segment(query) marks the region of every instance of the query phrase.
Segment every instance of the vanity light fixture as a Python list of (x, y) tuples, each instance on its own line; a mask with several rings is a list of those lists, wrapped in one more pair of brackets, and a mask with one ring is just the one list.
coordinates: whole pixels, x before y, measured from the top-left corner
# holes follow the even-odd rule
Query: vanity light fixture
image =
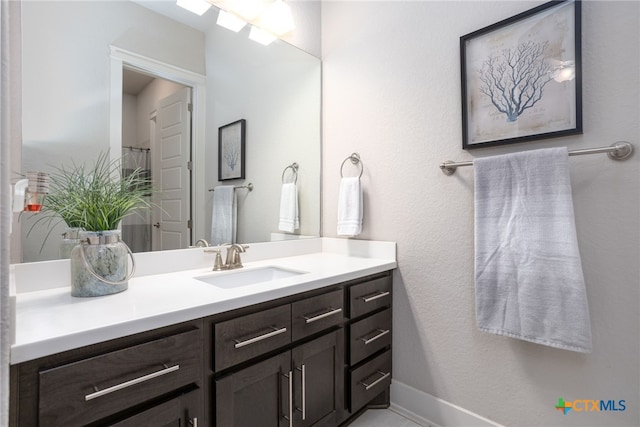
[(225, 11), (221, 9), (218, 16), (217, 24), (232, 31), (237, 32), (241, 30), (246, 24), (246, 22), (235, 15), (231, 13)]
[(243, 28), (248, 23), (252, 25), (249, 38), (264, 45), (268, 45), (276, 39), (292, 31), (295, 27), (291, 10), (289, 6), (282, 0), (209, 0), (221, 9), (218, 17), (217, 24), (236, 32)]
[(272, 34), (271, 33), (260, 28), (255, 26), (252, 26), (249, 36), (249, 38), (257, 42), (266, 46), (273, 42), (277, 37)]
[(177, 0), (177, 5), (187, 10), (200, 16), (204, 14), (211, 6), (211, 3), (205, 0)]
[(295, 26), (293, 21), (293, 17), (289, 6), (281, 0), (275, 0), (272, 4), (268, 6), (264, 13), (260, 16), (258, 24), (264, 29), (278, 36), (281, 36), (288, 33), (293, 30)]

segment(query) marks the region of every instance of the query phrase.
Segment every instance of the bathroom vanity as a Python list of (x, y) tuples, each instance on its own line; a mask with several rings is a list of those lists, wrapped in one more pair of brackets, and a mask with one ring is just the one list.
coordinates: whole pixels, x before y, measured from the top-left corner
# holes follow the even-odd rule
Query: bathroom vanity
[[(79, 425), (150, 426), (338, 426), (369, 406), (388, 406), (391, 377), (391, 342), (392, 270), (395, 266), (395, 243), (322, 239), (300, 242), (282, 242), (253, 245), (246, 255), (244, 268), (235, 272), (211, 273), (207, 267), (136, 276), (124, 293), (95, 299), (72, 299), (64, 287), (16, 293), (16, 338), (12, 351), (11, 382), (11, 426), (72, 426)], [(260, 274), (277, 270), (292, 271), (291, 275), (261, 281)], [(181, 268), (191, 263), (214, 262), (196, 250), (189, 250), (198, 260), (186, 259)], [(153, 263), (170, 252), (153, 253)], [(154, 270), (142, 260), (142, 273)]]

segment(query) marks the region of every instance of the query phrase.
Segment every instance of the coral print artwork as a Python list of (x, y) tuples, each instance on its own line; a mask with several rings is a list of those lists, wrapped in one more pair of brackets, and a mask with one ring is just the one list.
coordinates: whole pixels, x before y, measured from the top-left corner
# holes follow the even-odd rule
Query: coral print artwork
[(463, 148), (470, 148), (474, 145), (493, 145), (551, 137), (581, 132), (580, 61), (579, 2), (549, 3), (461, 38), (461, 50), (463, 70)]

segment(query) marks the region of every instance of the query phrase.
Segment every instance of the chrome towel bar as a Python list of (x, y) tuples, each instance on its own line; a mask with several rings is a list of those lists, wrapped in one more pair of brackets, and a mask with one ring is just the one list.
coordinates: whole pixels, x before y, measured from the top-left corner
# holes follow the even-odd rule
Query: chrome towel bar
[[(575, 150), (568, 153), (569, 156), (573, 156), (589, 154), (607, 153), (608, 157), (614, 160), (623, 160), (629, 157), (633, 152), (633, 146), (631, 143), (624, 141), (619, 141), (608, 147), (600, 147), (596, 148)], [(473, 166), (473, 161), (460, 162), (446, 161), (440, 164), (440, 168), (444, 174), (449, 175), (447, 176), (453, 175), (458, 167)]]
[[(234, 189), (243, 189), (245, 188), (252, 192), (253, 188), (253, 184), (251, 183), (249, 183), (245, 185), (240, 185), (234, 186)], [(207, 191), (211, 192), (215, 191), (215, 188), (211, 188)]]

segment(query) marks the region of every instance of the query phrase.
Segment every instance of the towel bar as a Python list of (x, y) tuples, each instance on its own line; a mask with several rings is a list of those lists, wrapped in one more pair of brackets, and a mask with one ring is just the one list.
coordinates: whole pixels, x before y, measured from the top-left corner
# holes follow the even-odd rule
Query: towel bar
[[(624, 141), (619, 141), (608, 147), (600, 147), (596, 148), (575, 150), (568, 153), (569, 156), (602, 153), (607, 153), (608, 157), (614, 160), (623, 160), (629, 157), (633, 152), (633, 146), (631, 143)], [(444, 174), (449, 176), (454, 174), (457, 168), (458, 167), (469, 166), (473, 166), (473, 161), (460, 162), (446, 161), (440, 164), (440, 168)]]
[[(247, 183), (249, 184), (243, 185), (234, 186), (234, 189), (241, 189), (245, 188), (252, 192), (253, 188), (253, 184), (251, 183)], [(211, 188), (207, 191), (211, 192), (215, 191), (215, 188)]]

